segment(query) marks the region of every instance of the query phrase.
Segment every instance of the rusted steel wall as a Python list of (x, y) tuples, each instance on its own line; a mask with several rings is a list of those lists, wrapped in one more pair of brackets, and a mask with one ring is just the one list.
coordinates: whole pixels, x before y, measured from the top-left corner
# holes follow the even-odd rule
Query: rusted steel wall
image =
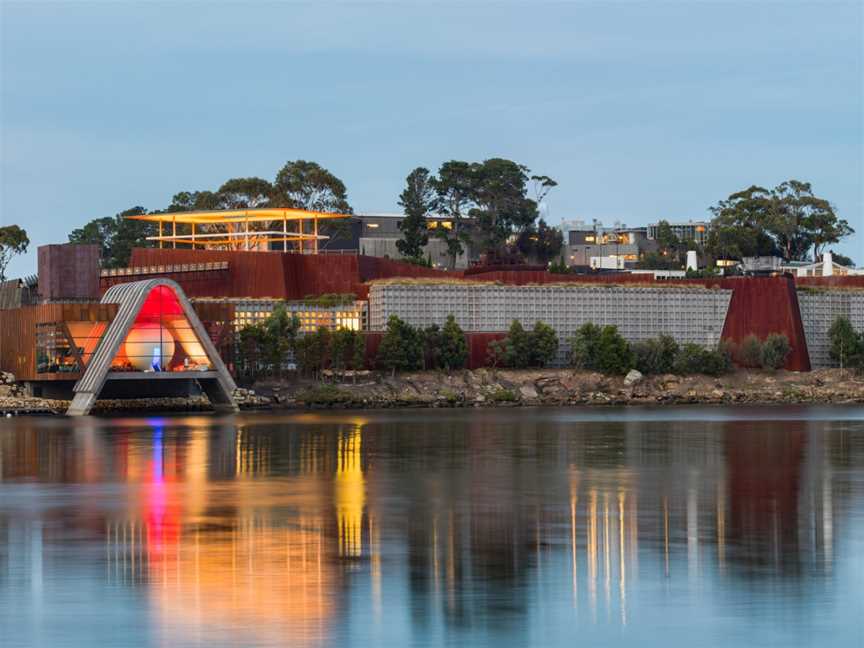
[(816, 277), (803, 277), (795, 279), (796, 284), (803, 287), (843, 288), (864, 288), (864, 275), (855, 275), (851, 276), (838, 276)]
[(428, 277), (433, 278), (461, 278), (463, 273), (456, 271), (452, 272), (420, 266), (402, 261), (398, 261), (390, 259), (360, 255), (357, 258), (359, 262), (359, 279), (364, 282), (376, 279), (381, 279), (397, 277), (414, 278)]
[(42, 300), (51, 301), (83, 299), (99, 300), (100, 247), (96, 245), (54, 244), (40, 246), (37, 253), (38, 259), (39, 295)]
[(744, 337), (752, 334), (762, 339), (773, 333), (785, 334), (793, 350), (784, 368), (796, 371), (809, 371), (811, 367), (794, 281), (790, 276), (765, 278), (730, 278), (704, 281), (706, 285), (718, 285), (722, 288), (731, 288), (733, 292), (721, 338), (738, 345)]
[(221, 273), (214, 273), (212, 277), (198, 279), (185, 279), (181, 273), (169, 276), (179, 283), (189, 298), (204, 297), (268, 298), (285, 298), (288, 291), (285, 284), (285, 275), (281, 252), (139, 248), (134, 248), (132, 254), (130, 266), (151, 266), (222, 261), (227, 261), (229, 265), (227, 277)]
[(488, 365), (488, 347), (491, 342), (506, 338), (507, 332), (472, 332), (466, 334), (469, 352), (468, 369), (477, 369)]
[(36, 374), (36, 332), (37, 324), (55, 322), (94, 322), (111, 321), (117, 313), (117, 306), (112, 304), (86, 303), (51, 303), (0, 311), (0, 370), (11, 372), (20, 380), (51, 380), (56, 379), (69, 380), (78, 377), (78, 374)]
[(474, 281), (485, 281), (498, 282), (510, 285), (521, 285), (559, 283), (585, 283), (610, 284), (655, 283), (653, 275), (611, 274), (585, 275), (561, 274), (550, 273), (544, 270), (494, 270), (496, 271), (482, 272), (475, 271), (469, 275), (466, 271), (465, 278)]

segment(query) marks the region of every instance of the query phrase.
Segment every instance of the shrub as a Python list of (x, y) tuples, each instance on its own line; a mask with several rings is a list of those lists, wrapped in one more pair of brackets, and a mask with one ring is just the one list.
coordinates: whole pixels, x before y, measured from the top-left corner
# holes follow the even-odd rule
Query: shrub
[(302, 390), (296, 394), (296, 399), (306, 404), (321, 405), (329, 405), (348, 402), (351, 400), (351, 395), (343, 390), (333, 385), (327, 384), (322, 384), (314, 387)]
[(761, 365), (764, 369), (775, 370), (782, 368), (785, 365), (786, 361), (792, 350), (788, 338), (782, 334), (770, 334), (766, 339), (762, 346)]
[(536, 321), (531, 334), (531, 366), (543, 367), (553, 360), (557, 354), (559, 346), (558, 336), (552, 327), (540, 321)]
[(763, 347), (762, 343), (757, 336), (751, 334), (742, 339), (738, 354), (740, 361), (744, 366), (751, 367), (758, 367), (762, 366), (762, 359)]
[(492, 392), (489, 396), (489, 400), (495, 402), (515, 402), (519, 399), (516, 393), (509, 389), (502, 388)]
[(456, 321), (454, 316), (450, 314), (441, 330), (440, 337), (440, 341), (437, 354), (439, 359), (440, 366), (448, 371), (455, 369), (464, 367), (468, 358), (468, 347), (464, 332)]
[(635, 368), (644, 374), (664, 374), (672, 371), (676, 355), (679, 349), (677, 342), (669, 336), (662, 335), (657, 338), (635, 343), (631, 346)]
[(674, 373), (681, 375), (696, 374), (704, 374), (714, 376), (718, 376), (731, 370), (731, 354), (726, 344), (720, 344), (715, 350), (707, 349), (697, 344), (689, 343), (680, 348), (674, 363)]
[(838, 363), (843, 368), (855, 368), (859, 370), (864, 370), (864, 334), (856, 332), (848, 318), (841, 316), (835, 319), (828, 331), (830, 344), (829, 353), (830, 358)]
[(570, 343), (571, 345), (570, 356), (571, 364), (576, 368), (588, 370), (598, 370), (598, 364), (599, 350), (601, 331), (601, 327), (589, 322), (578, 328)]
[(531, 337), (518, 320), (514, 320), (511, 324), (504, 342), (505, 346), (505, 362), (506, 366), (514, 368), (527, 368), (531, 363), (532, 354), (531, 343)]
[(414, 370), (422, 368), (424, 347), (422, 333), (402, 320), (397, 315), (391, 315), (387, 324), (387, 329), (382, 339), (378, 352), (376, 361), (379, 366), (390, 370), (394, 375), (397, 370)]
[(604, 326), (601, 332), (599, 342), (597, 364), (599, 371), (608, 374), (626, 374), (633, 366), (633, 355), (626, 340), (619, 334), (616, 326)]

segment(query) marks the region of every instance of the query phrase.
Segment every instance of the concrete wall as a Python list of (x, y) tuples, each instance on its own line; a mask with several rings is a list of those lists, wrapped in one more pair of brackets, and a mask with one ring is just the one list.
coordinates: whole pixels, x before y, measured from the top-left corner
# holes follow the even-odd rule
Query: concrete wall
[[(403, 258), (396, 244), (399, 238), (363, 237), (359, 239), (359, 254), (376, 257), (388, 257), (395, 260)], [(450, 258), (447, 252), (447, 247), (445, 241), (431, 237), (428, 243), (424, 248), (423, 257), (431, 256), (432, 263), (445, 269), (449, 267)], [(465, 253), (456, 258), (456, 269), (465, 269), (468, 265), (468, 257)]]
[(817, 290), (799, 290), (798, 295), (799, 306), (812, 368), (820, 368), (838, 366), (829, 357), (829, 347), (828, 330), (838, 316), (846, 316), (857, 331), (864, 331), (864, 290)]
[(557, 330), (562, 345), (558, 362), (565, 363), (569, 339), (581, 325), (587, 322), (615, 325), (626, 339), (633, 341), (669, 334), (681, 343), (692, 342), (707, 346), (715, 346), (720, 339), (732, 291), (697, 287), (599, 286), (511, 286), (485, 285), (372, 283), (369, 294), (370, 330), (383, 330), (390, 315), (395, 314), (412, 325), (427, 326), (433, 323), (442, 324), (451, 312), (465, 331), (504, 331), (517, 318), (528, 329), (539, 319)]

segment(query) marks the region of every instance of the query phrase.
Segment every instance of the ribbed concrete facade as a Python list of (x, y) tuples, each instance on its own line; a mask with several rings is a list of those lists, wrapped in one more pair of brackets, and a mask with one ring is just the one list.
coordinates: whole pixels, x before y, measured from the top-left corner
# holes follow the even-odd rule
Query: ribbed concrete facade
[(539, 320), (553, 326), (562, 342), (558, 363), (565, 363), (569, 339), (579, 326), (587, 322), (615, 325), (627, 340), (637, 341), (668, 333), (680, 343), (691, 342), (711, 347), (719, 342), (731, 297), (731, 290), (698, 287), (600, 286), (571, 285), (563, 286), (512, 286), (481, 284), (372, 283), (369, 295), (370, 330), (383, 330), (390, 315), (394, 314), (415, 326), (442, 325), (451, 312), (465, 331), (505, 331), (516, 318), (527, 328)]
[(829, 354), (830, 344), (827, 332), (837, 317), (846, 316), (857, 331), (864, 331), (864, 290), (819, 289), (798, 289), (799, 306), (812, 368), (836, 367), (838, 363), (830, 359)]

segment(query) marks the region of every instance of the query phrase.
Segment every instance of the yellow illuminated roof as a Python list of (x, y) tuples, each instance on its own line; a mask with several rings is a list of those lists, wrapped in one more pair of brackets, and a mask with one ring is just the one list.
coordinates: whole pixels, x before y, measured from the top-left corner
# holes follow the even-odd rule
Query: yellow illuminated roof
[(311, 211), (288, 208), (261, 208), (257, 209), (201, 211), (176, 212), (127, 216), (128, 219), (152, 222), (187, 224), (219, 224), (257, 222), (267, 222), (277, 220), (300, 221), (319, 219), (340, 219), (349, 218), (351, 214)]

